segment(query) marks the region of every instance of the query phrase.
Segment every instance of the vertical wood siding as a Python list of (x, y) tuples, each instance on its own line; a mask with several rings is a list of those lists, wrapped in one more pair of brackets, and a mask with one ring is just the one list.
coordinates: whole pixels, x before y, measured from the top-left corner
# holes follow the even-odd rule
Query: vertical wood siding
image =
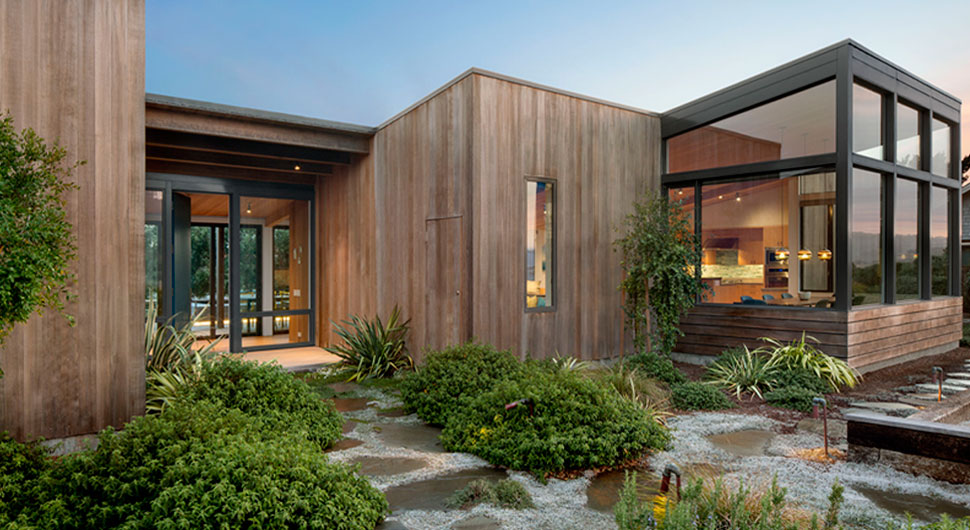
[(68, 164), (80, 159), (88, 162), (75, 173), (79, 189), (68, 195), (68, 219), (74, 225), (78, 240), (76, 300), (66, 310), (77, 318), (77, 326), (71, 329), (60, 315), (33, 316), (26, 325), (18, 325), (0, 352), (0, 365), (6, 374), (0, 383), (0, 430), (9, 430), (15, 437), (55, 437), (96, 431), (108, 425), (119, 426), (144, 410), (143, 328), (144, 116), (144, 3), (140, 0), (121, 1), (91, 0), (73, 2), (0, 0), (0, 109), (9, 110), (18, 128), (31, 127), (47, 140), (58, 140), (69, 152)]

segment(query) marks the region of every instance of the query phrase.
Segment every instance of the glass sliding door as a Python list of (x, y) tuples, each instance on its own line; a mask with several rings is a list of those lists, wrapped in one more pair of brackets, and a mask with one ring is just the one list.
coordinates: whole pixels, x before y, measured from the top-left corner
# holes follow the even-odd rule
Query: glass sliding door
[(146, 307), (155, 302), (161, 321), (174, 315), (179, 323), (197, 317), (193, 330), (201, 343), (220, 340), (217, 350), (239, 352), (313, 344), (312, 259), (312, 188), (232, 181), (223, 179), (185, 178), (175, 175), (149, 175), (146, 193), (145, 224), (146, 285), (144, 296)]
[(310, 274), (310, 201), (245, 195), (240, 197), (240, 274), (239, 293), (243, 335), (241, 341), (243, 349), (257, 347), (307, 343), (311, 341), (310, 322), (311, 303)]

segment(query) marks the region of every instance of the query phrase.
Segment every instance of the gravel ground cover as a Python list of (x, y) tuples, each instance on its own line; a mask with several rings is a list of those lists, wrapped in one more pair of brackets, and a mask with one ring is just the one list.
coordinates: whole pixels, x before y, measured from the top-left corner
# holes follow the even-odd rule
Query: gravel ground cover
[[(785, 417), (782, 421), (749, 413), (695, 413), (671, 417), (668, 421), (675, 435), (671, 450), (653, 455), (648, 459), (651, 469), (660, 470), (669, 462), (686, 470), (702, 468), (723, 470), (725, 481), (768, 482), (774, 477), (788, 490), (789, 498), (819, 512), (825, 510), (830, 486), (836, 479), (846, 487), (843, 521), (859, 528), (884, 528), (888, 519), (903, 519), (880, 507), (871, 497), (872, 491), (906, 495), (926, 504), (936, 502), (942, 507), (970, 506), (970, 485), (954, 485), (902, 473), (885, 466), (847, 463), (820, 464), (789, 457), (794, 450), (820, 447), (823, 439), (817, 434), (795, 429)], [(523, 510), (500, 509), (490, 505), (480, 504), (468, 510), (448, 509), (409, 509), (394, 511), (382, 527), (388, 529), (526, 529), (604, 529), (615, 528), (612, 515), (587, 508), (586, 490), (590, 483), (588, 476), (567, 481), (551, 479), (544, 485), (527, 473), (503, 471), (504, 475), (523, 484), (534, 500), (536, 508)], [(488, 464), (478, 457), (461, 453), (447, 453), (432, 447), (425, 441), (412, 447), (389, 444), (385, 438), (388, 431), (407, 431), (422, 440), (433, 434), (415, 415), (387, 415), (385, 411), (403, 406), (394, 393), (372, 388), (358, 388), (342, 395), (368, 398), (367, 408), (344, 413), (355, 425), (346, 436), (364, 443), (348, 449), (331, 453), (334, 460), (351, 461), (364, 457), (390, 457), (419, 459), (425, 463), (422, 467), (397, 474), (368, 477), (374, 486), (385, 491), (438, 478), (445, 479), (459, 471), (489, 468)], [(709, 436), (747, 430), (775, 433), (764, 446), (763, 455), (739, 457), (712, 444)], [(447, 498), (455, 490), (453, 485), (435, 493)], [(844, 441), (832, 445), (845, 451)]]

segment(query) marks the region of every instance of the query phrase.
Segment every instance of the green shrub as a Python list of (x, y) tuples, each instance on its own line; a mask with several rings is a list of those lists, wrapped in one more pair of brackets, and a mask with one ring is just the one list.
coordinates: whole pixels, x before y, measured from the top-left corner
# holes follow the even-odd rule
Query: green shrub
[(212, 401), (230, 409), (237, 409), (259, 421), (265, 429), (272, 431), (285, 431), (296, 433), (316, 443), (322, 448), (326, 448), (342, 437), (343, 417), (335, 410), (332, 401), (320, 400), (305, 382), (294, 377), (275, 364), (259, 364), (234, 358), (225, 358), (218, 361), (206, 364), (200, 377), (185, 389), (182, 398), (187, 401)]
[[(632, 401), (624, 398), (608, 385), (573, 372), (550, 370), (540, 363), (525, 363), (521, 376), (494, 382), (492, 386), (459, 408), (451, 409), (441, 439), (446, 450), (467, 452), (480, 456), (492, 464), (519, 470), (528, 470), (540, 476), (550, 472), (616, 465), (641, 455), (647, 450), (664, 448), (669, 441), (669, 433), (648, 412)], [(524, 404), (508, 410), (505, 405), (524, 399), (532, 400), (534, 411)]]
[(16, 323), (26, 322), (35, 311), (39, 312), (46, 308), (63, 314), (73, 327), (75, 320), (64, 312), (66, 301), (75, 298), (69, 290), (76, 278), (70, 266), (77, 254), (76, 239), (66, 208), (66, 195), (78, 187), (71, 181), (74, 170), (84, 162), (66, 163), (67, 151), (55, 143), (49, 144), (29, 127), (16, 132), (12, 116), (0, 111), (0, 346)]
[(587, 371), (588, 376), (592, 377), (609, 385), (624, 397), (637, 403), (649, 411), (660, 413), (664, 412), (670, 397), (667, 387), (655, 379), (649, 377), (634, 368), (629, 368), (623, 364), (619, 363), (610, 368), (601, 368)]
[(422, 420), (435, 425), (444, 425), (449, 417), (470, 400), (492, 388), (500, 381), (516, 377), (522, 372), (522, 365), (510, 351), (497, 351), (493, 346), (471, 343), (449, 347), (441, 351), (429, 352), (423, 364), (406, 376), (401, 385), (402, 396), (406, 409), (417, 414)]
[(63, 457), (40, 478), (22, 485), (34, 495), (29, 500), (7, 513), (18, 525), (46, 528), (198, 528), (373, 528), (383, 517), (387, 509), (385, 497), (348, 466), (330, 463), (317, 446), (299, 437), (268, 431), (239, 410), (227, 410), (211, 402), (178, 403), (156, 416), (136, 418), (120, 433), (107, 430), (101, 434), (98, 449)]
[(343, 344), (325, 348), (325, 350), (341, 358), (342, 374), (346, 376), (346, 381), (359, 381), (365, 379), (387, 377), (400, 370), (409, 369), (413, 366), (413, 361), (407, 351), (406, 342), (410, 320), (401, 322), (400, 308), (395, 305), (386, 324), (376, 315), (373, 321), (368, 321), (356, 315), (349, 321), (343, 320), (343, 326), (334, 324), (334, 333), (343, 340)]
[(719, 410), (732, 408), (736, 405), (724, 393), (713, 386), (698, 382), (689, 382), (671, 386), (671, 393), (672, 403), (675, 408), (681, 410)]
[(808, 336), (803, 332), (801, 338), (787, 343), (766, 337), (760, 338), (768, 345), (764, 350), (769, 358), (769, 364), (780, 369), (802, 369), (809, 370), (828, 383), (831, 389), (837, 391), (843, 386), (854, 387), (861, 379), (861, 375), (844, 361), (835, 358), (826, 354), (808, 342), (818, 343), (818, 339)]
[(947, 514), (943, 514), (939, 521), (925, 525), (915, 525), (911, 516), (907, 515), (907, 524), (902, 526), (892, 522), (886, 529), (888, 530), (970, 530), (970, 517), (965, 517), (956, 519), (950, 518)]
[(630, 367), (634, 368), (639, 372), (649, 377), (671, 384), (686, 383), (687, 379), (683, 372), (676, 368), (671, 360), (667, 357), (654, 353), (644, 352), (630, 358), (626, 362)]
[(772, 388), (776, 371), (775, 366), (758, 350), (749, 350), (746, 345), (726, 351), (713, 363), (707, 368), (706, 379), (711, 383), (717, 386), (733, 392), (738, 399), (745, 393), (750, 393), (762, 398), (762, 391)]
[(522, 484), (509, 478), (496, 482), (485, 479), (479, 479), (470, 483), (462, 489), (455, 492), (449, 500), (448, 505), (457, 508), (468, 508), (480, 503), (485, 503), (508, 509), (520, 509), (533, 508), (534, 504), (531, 496)]
[(812, 402), (813, 398), (818, 397), (819, 393), (800, 387), (786, 387), (764, 393), (764, 400), (769, 404), (774, 406), (803, 412), (807, 412), (811, 411), (813, 404)]
[(7, 433), (3, 431), (0, 435), (0, 527), (5, 521), (5, 515), (28, 502), (34, 495), (26, 485), (35, 483), (37, 479), (49, 469), (52, 461), (46, 448), (37, 443), (20, 443), (10, 437)]
[(781, 389), (798, 387), (811, 391), (818, 395), (830, 393), (832, 390), (827, 381), (808, 369), (797, 368), (783, 368), (776, 370), (774, 377), (774, 383), (773, 388), (777, 390)]

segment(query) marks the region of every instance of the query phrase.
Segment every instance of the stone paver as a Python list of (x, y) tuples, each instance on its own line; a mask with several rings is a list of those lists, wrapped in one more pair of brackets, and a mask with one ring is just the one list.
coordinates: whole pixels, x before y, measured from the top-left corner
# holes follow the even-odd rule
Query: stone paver
[(946, 376), (956, 378), (966, 379), (970, 379), (970, 372), (954, 372), (946, 374)]
[(894, 416), (906, 417), (919, 411), (920, 410), (909, 404), (893, 402), (872, 402), (858, 401), (856, 402), (850, 402), (850, 407), (867, 409), (878, 412), (882, 412)]
[[(934, 386), (933, 392), (919, 393), (909, 394), (908, 397), (919, 400), (925, 402), (936, 402), (939, 397)], [(943, 397), (944, 401), (946, 398), (946, 394)]]
[[(942, 392), (945, 394), (953, 394), (961, 392), (968, 389), (961, 386), (957, 386), (953, 385), (943, 384), (942, 387)], [(937, 384), (924, 383), (926, 384), (917, 384), (916, 387), (920, 390), (926, 392), (936, 392), (939, 388)]]

